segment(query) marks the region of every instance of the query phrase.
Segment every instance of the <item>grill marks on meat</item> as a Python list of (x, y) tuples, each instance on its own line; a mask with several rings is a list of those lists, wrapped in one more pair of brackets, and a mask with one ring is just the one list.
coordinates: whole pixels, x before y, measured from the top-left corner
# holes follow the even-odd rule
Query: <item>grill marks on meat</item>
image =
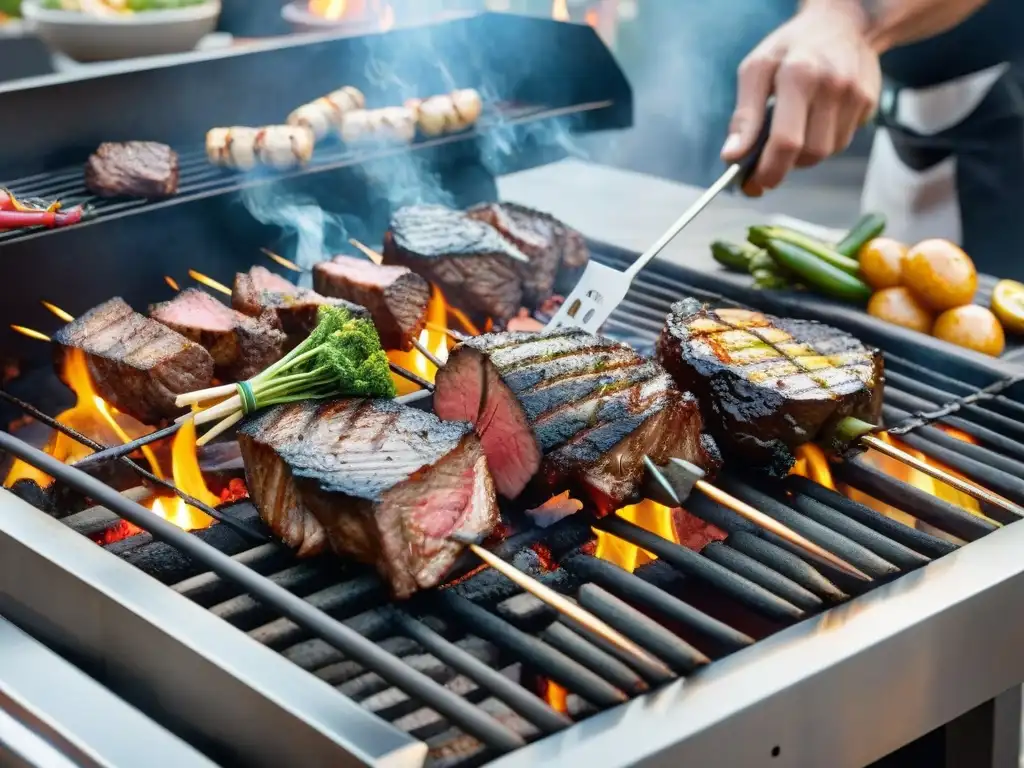
[(238, 434), (250, 493), (266, 524), (301, 555), (311, 555), (328, 549), (373, 565), (390, 584), (397, 598), (440, 584), (463, 548), (449, 538), (453, 531), (483, 539), (499, 521), (494, 489), (481, 445), (469, 424), (445, 422), (430, 414), (387, 400), (345, 399), (326, 402), (304, 401), (267, 410), (244, 423)]
[(94, 386), (103, 398), (119, 410), (146, 424), (153, 425), (180, 412), (173, 402), (177, 395), (211, 386), (215, 364), (207, 350), (166, 326), (136, 312), (121, 298), (114, 298), (89, 311), (65, 326), (53, 336), (58, 371), (64, 357), (72, 349), (83, 350)]
[(346, 300), (365, 307), (369, 312), (380, 336), (382, 345), (387, 349), (409, 350), (425, 326), (431, 287), (424, 279), (405, 267), (376, 265), (365, 259), (339, 255), (332, 260), (315, 264), (313, 271), (314, 288), (322, 295)]
[(439, 287), (452, 305), (502, 322), (514, 316), (521, 306), (523, 295), (520, 268), (528, 263), (528, 258), (492, 227), (463, 213), (440, 206), (423, 205), (402, 208), (393, 215), (390, 228), (385, 236), (383, 254), (386, 262), (408, 267)]
[(513, 203), (488, 203), (469, 208), (468, 215), (492, 226), (530, 259), (529, 264), (518, 266), (523, 285), (523, 299), (526, 306), (534, 310), (552, 296), (558, 282), (558, 290), (567, 293), (571, 291), (589, 260), (589, 252), (583, 237), (557, 219), (545, 213)]
[(261, 266), (254, 266), (246, 273), (237, 273), (232, 293), (232, 305), (236, 310), (252, 317), (258, 317), (269, 311), (276, 317), (277, 323), (287, 336), (289, 349), (305, 339), (316, 325), (319, 306), (326, 304), (345, 308), (355, 316), (370, 317), (363, 307), (341, 299), (325, 297), (311, 290), (302, 288)]
[(541, 499), (568, 489), (577, 497), (592, 500), (600, 513), (609, 513), (635, 497), (644, 474), (644, 454), (661, 464), (677, 456), (713, 472), (720, 464), (716, 446), (703, 432), (696, 399), (679, 391), (666, 372), (625, 345), (573, 329), (550, 335), (516, 332), (488, 334), (468, 340), (454, 348), (444, 369), (437, 374), (434, 408), (442, 418), (473, 421), (482, 441), (499, 493), (513, 499), (529, 488), (527, 495)]
[(217, 377), (229, 381), (243, 381), (257, 374), (282, 357), (288, 339), (276, 325), (276, 315), (267, 312), (259, 319), (247, 316), (227, 306), (206, 292), (194, 287), (180, 292), (173, 300), (153, 306), (149, 312), (151, 317), (205, 348), (213, 358)]
[(153, 199), (166, 197), (177, 193), (179, 177), (178, 155), (168, 146), (159, 143), (134, 141), (121, 143), (103, 143), (88, 159), (85, 170), (85, 184), (90, 191), (101, 197), (118, 197), (122, 196)]
[(850, 415), (874, 423), (880, 418), (884, 380), (882, 355), (877, 349), (869, 348), (848, 334), (816, 322), (773, 317), (746, 310), (711, 310), (690, 298), (674, 305), (657, 344), (657, 357), (681, 387), (693, 390), (702, 401), (712, 434), (742, 457), (760, 463), (772, 474), (784, 475), (794, 463), (793, 448), (819, 438), (837, 421)]

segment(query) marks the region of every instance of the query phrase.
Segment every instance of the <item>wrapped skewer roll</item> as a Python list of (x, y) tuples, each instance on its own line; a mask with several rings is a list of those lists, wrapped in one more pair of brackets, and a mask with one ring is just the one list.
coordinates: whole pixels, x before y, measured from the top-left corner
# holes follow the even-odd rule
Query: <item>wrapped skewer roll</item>
[(360, 110), (346, 114), (342, 121), (340, 132), (342, 140), (351, 144), (382, 141), (403, 142), (411, 142), (416, 136), (416, 113), (407, 106), (369, 110)]
[(365, 109), (365, 95), (353, 86), (345, 86), (294, 110), (287, 118), (287, 125), (308, 127), (317, 139), (321, 139), (331, 131), (339, 129), (346, 114)]
[(421, 101), (413, 102), (420, 131), (427, 136), (438, 136), (465, 130), (476, 123), (482, 111), (482, 100), (478, 91), (474, 89), (462, 89), (446, 94), (433, 96)]
[(214, 128), (209, 131), (206, 138), (207, 157), (212, 164), (237, 170), (251, 170), (259, 164), (282, 170), (306, 164), (312, 156), (315, 145), (315, 138), (312, 130), (306, 126), (276, 125), (258, 128), (242, 127)]

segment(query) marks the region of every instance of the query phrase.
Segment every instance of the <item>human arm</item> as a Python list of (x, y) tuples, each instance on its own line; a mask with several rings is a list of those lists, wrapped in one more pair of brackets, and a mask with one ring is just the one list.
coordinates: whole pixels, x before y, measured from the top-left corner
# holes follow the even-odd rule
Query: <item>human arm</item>
[(803, 0), (797, 14), (763, 40), (740, 64), (736, 107), (721, 157), (729, 164), (744, 156), (753, 144), (760, 129), (768, 96), (775, 93), (776, 107), (770, 139), (744, 190), (754, 196), (778, 185), (792, 168), (812, 165), (847, 147), (857, 129), (873, 116), (881, 89), (879, 55), (895, 46), (929, 37), (951, 29), (985, 4), (986, 0)]

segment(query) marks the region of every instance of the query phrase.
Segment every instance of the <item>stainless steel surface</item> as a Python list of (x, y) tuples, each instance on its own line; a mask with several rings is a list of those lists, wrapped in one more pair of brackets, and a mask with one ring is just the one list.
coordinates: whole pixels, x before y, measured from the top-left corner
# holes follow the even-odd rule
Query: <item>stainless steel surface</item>
[(116, 696), (42, 644), (0, 616), (0, 765), (24, 765), (42, 768), (136, 768), (140, 754), (145, 754), (147, 768), (214, 768), (215, 764)]
[(205, 740), (225, 755), (248, 766), (281, 766), (366, 765), (404, 768), (423, 765), (427, 746), (382, 721), (324, 683), (196, 605), (4, 490), (0, 492), (0, 613), (60, 650), (72, 651), (115, 690), (130, 690), (146, 700), (141, 709), (158, 708), (174, 730)]
[(495, 761), (492, 768), (520, 768), (570, 759), (574, 765), (613, 766), (694, 766), (836, 768), (861, 768), (1024, 682), (1024, 615), (1017, 608), (1024, 600), (1024, 525), (1014, 523), (911, 574), (758, 643), (660, 691), (601, 714), (570, 730)]

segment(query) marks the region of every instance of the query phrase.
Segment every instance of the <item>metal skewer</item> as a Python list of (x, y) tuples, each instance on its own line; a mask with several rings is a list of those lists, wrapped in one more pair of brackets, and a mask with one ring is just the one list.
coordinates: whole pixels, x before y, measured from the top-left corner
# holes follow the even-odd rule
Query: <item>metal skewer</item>
[(928, 475), (979, 501), (990, 504), (1018, 516), (1024, 516), (1024, 508), (1006, 499), (971, 481), (955, 476), (944, 470), (920, 459), (888, 443), (874, 435), (862, 435), (858, 441), (866, 446)]
[(466, 545), (470, 550), (490, 567), (496, 570), (558, 612), (577, 622), (585, 628), (638, 659), (643, 663), (665, 671), (667, 675), (674, 676), (670, 669), (662, 662), (598, 617), (568, 598), (538, 581), (476, 543), (470, 538), (455, 533), (450, 538)]
[(439, 370), (444, 366), (444, 362), (443, 362), (427, 348), (416, 339), (411, 339), (412, 346)]
[(862, 581), (871, 581), (870, 577), (854, 566), (766, 514), (757, 510), (745, 502), (703, 480), (704, 471), (689, 462), (673, 458), (667, 467), (660, 467), (645, 455), (645, 464), (648, 474), (650, 490), (655, 499), (662, 498), (668, 500), (672, 506), (682, 506), (693, 490), (699, 490), (713, 500), (751, 522), (783, 539), (812, 557)]

